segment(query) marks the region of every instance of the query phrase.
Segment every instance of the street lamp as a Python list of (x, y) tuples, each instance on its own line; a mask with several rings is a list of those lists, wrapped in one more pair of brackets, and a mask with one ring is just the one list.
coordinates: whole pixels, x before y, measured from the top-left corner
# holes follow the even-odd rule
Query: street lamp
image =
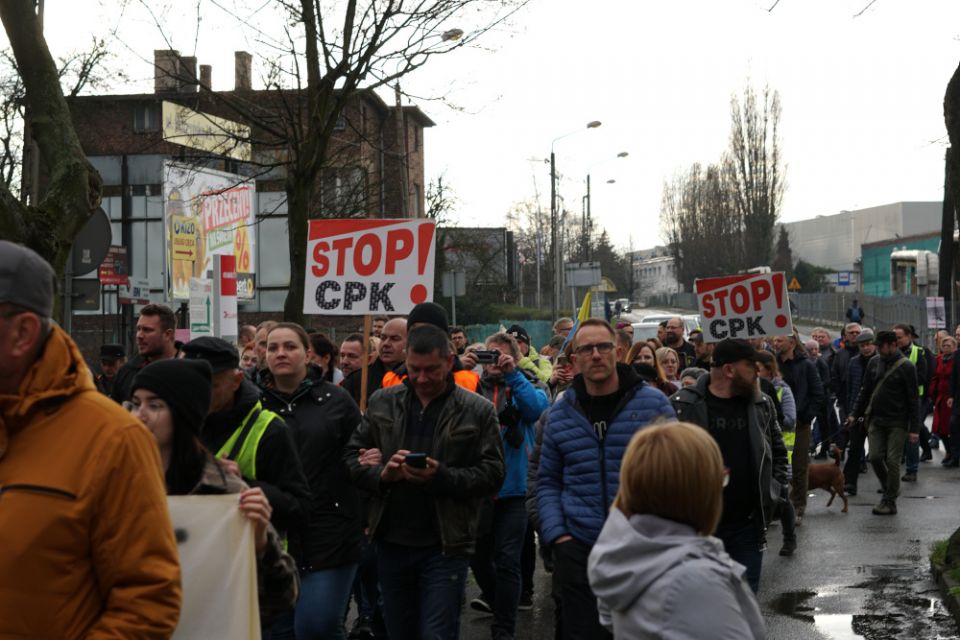
[[(625, 158), (629, 156), (629, 152), (625, 151), (621, 151), (613, 158), (609, 158), (596, 163), (589, 167), (586, 180), (586, 205), (584, 208), (582, 224), (583, 230), (583, 245), (582, 249), (585, 260), (589, 260), (589, 239), (592, 228), (591, 187), (591, 175), (590, 171), (595, 167), (617, 159)], [(612, 184), (616, 182), (615, 179), (609, 179), (606, 184)]]
[[(555, 146), (558, 141), (583, 131), (581, 128), (556, 138), (551, 142), (550, 165), (551, 191), (551, 244), (554, 261), (554, 281), (552, 307), (552, 314), (555, 320), (558, 316), (559, 304), (562, 293), (562, 259), (560, 255), (559, 234), (557, 208)], [(601, 126), (601, 122), (597, 120), (586, 123), (586, 129), (594, 129)]]

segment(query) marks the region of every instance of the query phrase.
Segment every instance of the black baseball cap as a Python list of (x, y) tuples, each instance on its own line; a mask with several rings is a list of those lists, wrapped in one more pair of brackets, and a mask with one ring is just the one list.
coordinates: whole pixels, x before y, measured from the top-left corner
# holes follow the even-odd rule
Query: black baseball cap
[(747, 360), (756, 362), (759, 358), (758, 353), (748, 341), (739, 339), (732, 339), (728, 338), (716, 343), (712, 357), (712, 367), (720, 367), (726, 364), (731, 364), (743, 360)]
[(200, 359), (208, 361), (214, 374), (225, 371), (239, 368), (239, 355), (235, 346), (221, 338), (205, 336), (194, 339), (183, 346), (183, 351), (187, 359)]
[(529, 345), (531, 341), (527, 332), (523, 327), (518, 324), (513, 324), (507, 331), (507, 333), (515, 338), (516, 340), (524, 342)]

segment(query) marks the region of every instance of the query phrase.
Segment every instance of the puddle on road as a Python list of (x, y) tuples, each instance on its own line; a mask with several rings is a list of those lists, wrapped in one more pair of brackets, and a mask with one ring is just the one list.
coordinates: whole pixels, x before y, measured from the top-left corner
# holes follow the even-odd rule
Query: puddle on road
[(960, 638), (956, 624), (938, 597), (926, 570), (916, 565), (873, 565), (857, 568), (866, 579), (858, 585), (826, 587), (819, 591), (802, 591), (782, 593), (769, 603), (768, 607), (779, 614), (809, 623), (821, 634), (833, 640), (898, 640), (902, 638), (953, 640)]

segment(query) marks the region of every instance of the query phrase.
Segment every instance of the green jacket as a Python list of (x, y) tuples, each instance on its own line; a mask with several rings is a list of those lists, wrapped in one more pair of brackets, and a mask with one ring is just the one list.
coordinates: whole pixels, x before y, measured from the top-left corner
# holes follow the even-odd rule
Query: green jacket
[[(499, 423), (493, 404), (480, 395), (455, 386), (442, 407), (433, 441), (433, 450), (426, 453), (440, 463), (436, 477), (423, 487), (434, 499), (444, 554), (468, 555), (474, 552), (480, 508), (483, 499), (496, 495), (505, 477), (505, 469)], [(354, 432), (344, 451), (344, 458), (353, 481), (358, 488), (370, 493), (369, 524), (371, 540), (375, 537), (392, 485), (382, 483), (380, 477), (384, 465), (362, 466), (358, 460), (360, 449), (379, 448), (384, 464), (398, 450), (403, 447), (411, 389), (405, 383), (379, 390), (371, 398), (360, 425)]]
[(552, 374), (552, 365), (548, 359), (536, 353), (532, 345), (528, 355), (521, 358), (517, 364), (519, 367), (528, 371), (537, 377), (543, 383), (548, 383)]

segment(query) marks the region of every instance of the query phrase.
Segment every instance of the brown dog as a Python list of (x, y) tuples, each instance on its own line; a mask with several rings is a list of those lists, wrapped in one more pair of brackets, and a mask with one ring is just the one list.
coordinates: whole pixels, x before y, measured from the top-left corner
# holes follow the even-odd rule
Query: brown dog
[(848, 513), (848, 499), (844, 492), (845, 478), (840, 463), (840, 450), (834, 446), (830, 452), (835, 459), (835, 463), (808, 464), (808, 490), (823, 489), (830, 492), (831, 496), (826, 506), (830, 507), (837, 494), (843, 499), (843, 513)]

